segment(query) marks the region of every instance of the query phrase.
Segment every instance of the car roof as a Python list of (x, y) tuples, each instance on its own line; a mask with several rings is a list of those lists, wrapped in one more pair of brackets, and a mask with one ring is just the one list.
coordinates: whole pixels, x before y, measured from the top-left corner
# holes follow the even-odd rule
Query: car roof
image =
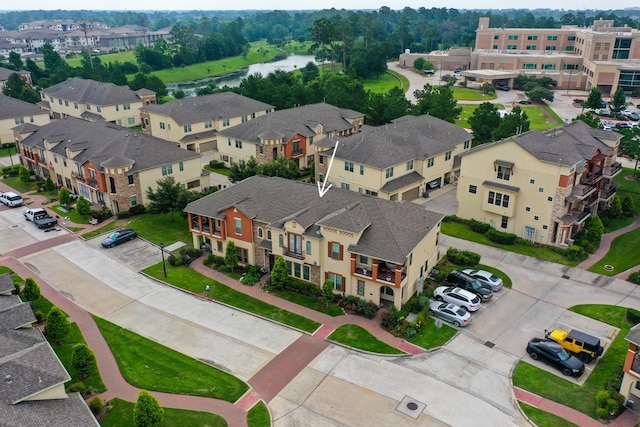
[(594, 346), (598, 345), (600, 340), (599, 339), (595, 337), (580, 331), (574, 330), (570, 330), (567, 336), (568, 337), (573, 338), (582, 341), (587, 344)]

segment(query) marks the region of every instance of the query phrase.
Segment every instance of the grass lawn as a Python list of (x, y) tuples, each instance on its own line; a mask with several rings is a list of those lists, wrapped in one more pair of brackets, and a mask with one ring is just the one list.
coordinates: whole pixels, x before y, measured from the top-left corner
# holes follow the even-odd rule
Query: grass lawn
[(284, 50), (289, 53), (298, 54), (304, 55), (309, 54), (309, 50), (313, 44), (310, 42), (291, 42), (284, 45)]
[[(127, 51), (123, 52), (104, 54), (98, 55), (94, 54), (92, 55), (94, 59), (99, 58), (102, 64), (106, 66), (109, 62), (113, 62), (118, 61), (122, 63), (128, 61), (132, 62), (137, 65), (137, 61), (134, 51)], [(78, 55), (68, 59), (65, 61), (72, 67), (80, 67), (81, 65), (82, 55)]]
[(230, 169), (225, 167), (226, 168), (213, 168), (208, 164), (203, 167), (206, 169), (206, 170), (220, 174), (225, 176), (229, 176), (230, 174)]
[[(164, 420), (157, 427), (171, 427), (175, 426), (188, 427), (225, 427), (228, 425), (225, 419), (218, 415), (212, 413), (193, 411), (171, 408), (164, 408)], [(106, 427), (129, 427), (133, 425), (133, 415), (135, 403), (126, 401), (118, 398), (115, 398), (110, 401), (112, 405), (112, 409), (103, 417), (99, 421), (101, 426)]]
[(636, 178), (634, 180), (633, 173), (634, 169), (630, 168), (623, 168), (621, 172), (613, 178), (614, 180), (619, 186), (616, 191), (622, 200), (626, 194), (630, 194), (634, 202), (634, 209), (636, 214), (640, 215), (640, 169), (638, 170)]
[(334, 317), (337, 316), (344, 315), (343, 309), (338, 305), (331, 303), (325, 309), (325, 303), (322, 301), (310, 296), (300, 294), (296, 292), (289, 291), (273, 292), (272, 294), (278, 297), (294, 303), (311, 309)]
[[(616, 237), (612, 242), (609, 250), (606, 255), (590, 268), (588, 270), (592, 272), (602, 274), (608, 276), (613, 276), (627, 270), (640, 264), (640, 258), (638, 258), (637, 246), (640, 241), (640, 228), (634, 230)], [(604, 265), (610, 265), (614, 267), (612, 271), (608, 271), (604, 269)]]
[(15, 190), (20, 193), (26, 193), (31, 191), (37, 188), (37, 183), (33, 180), (26, 183), (21, 181), (19, 177), (8, 177), (2, 179), (2, 182)]
[[(457, 105), (462, 108), (460, 116), (456, 121), (456, 125), (467, 128), (471, 127), (468, 121), (477, 107), (479, 105), (467, 104)], [(505, 108), (503, 104), (494, 104), (499, 110), (503, 110)]]
[(94, 317), (96, 322), (115, 357), (123, 377), (131, 384), (142, 389), (160, 391), (170, 393), (209, 397), (235, 402), (239, 398), (248, 390), (248, 385), (232, 375), (164, 346), (145, 338), (98, 317)]
[(625, 227), (633, 223), (634, 219), (633, 217), (614, 218), (610, 218), (605, 215), (605, 216), (600, 217), (602, 221), (604, 228), (604, 233), (609, 233)]
[(0, 148), (0, 157), (9, 157), (9, 155), (11, 155), (14, 161), (14, 165), (18, 163), (17, 158), (15, 157), (17, 153), (17, 150), (15, 146), (8, 148)]
[(561, 126), (564, 122), (560, 118), (548, 105), (519, 105), (529, 118), (531, 130), (545, 130)]
[(482, 89), (475, 89), (458, 86), (453, 86), (453, 95), (455, 100), (460, 101), (489, 101), (493, 100), (497, 98), (495, 93), (491, 94), (483, 94)]
[(271, 423), (270, 414), (267, 407), (264, 402), (260, 401), (249, 410), (247, 414), (247, 423), (248, 427), (270, 427)]
[(541, 427), (578, 427), (577, 425), (558, 416), (547, 412), (522, 402), (518, 402), (521, 408), (528, 418), (532, 420), (536, 426)]
[(385, 93), (394, 87), (399, 87), (404, 90), (410, 86), (407, 78), (394, 71), (388, 71), (376, 78), (370, 78), (362, 80), (363, 85), (365, 90), (374, 93)]
[(503, 249), (512, 252), (533, 257), (544, 260), (570, 266), (576, 266), (580, 262), (567, 260), (559, 254), (545, 247), (535, 247), (528, 245), (521, 244), (507, 245), (502, 245), (491, 241), (482, 234), (474, 232), (462, 224), (443, 222), (441, 226), (442, 233), (463, 239), (486, 245)]
[(405, 354), (404, 352), (381, 341), (374, 336), (365, 329), (357, 325), (347, 324), (339, 327), (327, 337), (328, 339), (348, 346), (370, 352), (382, 354)]
[[(318, 322), (279, 308), (244, 294), (209, 278), (187, 267), (181, 266), (175, 267), (167, 264), (167, 278), (163, 278), (163, 269), (162, 262), (143, 270), (143, 272), (180, 288), (202, 295), (206, 295), (214, 299), (234, 307), (247, 311), (304, 331), (312, 333), (320, 326)], [(205, 288), (208, 284), (211, 290), (207, 293)]]
[(457, 333), (457, 329), (443, 323), (441, 327), (437, 328), (433, 319), (429, 318), (428, 323), (423, 327), (421, 331), (408, 339), (409, 342), (425, 349), (430, 349), (442, 346), (446, 343)]
[(76, 224), (88, 224), (91, 219), (92, 219), (91, 215), (81, 215), (76, 208), (68, 210), (62, 206), (57, 204), (50, 207), (54, 212), (62, 217), (69, 217), (70, 221)]
[(575, 409), (594, 418), (596, 417), (595, 398), (597, 392), (604, 389), (609, 378), (614, 374), (621, 371), (628, 348), (628, 344), (624, 339), (632, 326), (625, 319), (627, 309), (623, 307), (596, 304), (592, 305), (581, 305), (570, 308), (571, 311), (593, 318), (621, 329), (617, 336), (598, 363), (588, 379), (582, 387), (560, 377), (522, 361), (517, 364), (512, 379), (514, 385)]

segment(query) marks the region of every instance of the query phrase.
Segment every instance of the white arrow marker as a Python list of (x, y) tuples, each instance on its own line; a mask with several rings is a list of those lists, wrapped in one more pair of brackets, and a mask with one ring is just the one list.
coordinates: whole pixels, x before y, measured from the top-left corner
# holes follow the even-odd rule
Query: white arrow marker
[(339, 141), (336, 141), (336, 142), (329, 165), (328, 166), (327, 172), (323, 183), (317, 182), (319, 196), (321, 199), (332, 186), (332, 184), (329, 184), (329, 186), (325, 188), (325, 186), (328, 181), (328, 179), (332, 164), (337, 150)]

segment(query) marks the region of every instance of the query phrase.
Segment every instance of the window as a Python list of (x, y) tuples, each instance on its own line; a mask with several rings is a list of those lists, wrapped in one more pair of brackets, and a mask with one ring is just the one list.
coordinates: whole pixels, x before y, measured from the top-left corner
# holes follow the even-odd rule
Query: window
[(523, 238), (527, 240), (533, 241), (535, 238), (535, 227), (525, 226)]
[(267, 240), (269, 240), (270, 241), (272, 236), (271, 235), (271, 230), (267, 230)]
[(413, 170), (413, 160), (411, 160), (406, 163), (406, 170)]
[(508, 40), (518, 40), (518, 35), (509, 35), (508, 38)]
[(354, 171), (354, 164), (353, 162), (345, 161), (344, 167), (345, 171), (352, 172)]
[(91, 105), (89, 104), (87, 104), (86, 107), (88, 111), (91, 111)]
[(530, 212), (531, 210), (532, 209), (528, 206), (524, 208), (526, 209), (525, 210), (526, 212)]
[(280, 233), (278, 237), (279, 241), (279, 245), (280, 247), (284, 247), (284, 236), (281, 234)]
[(517, 49), (517, 46), (515, 45), (507, 45), (507, 49), (509, 50), (513, 50)]
[(257, 230), (258, 237), (261, 238), (263, 237), (263, 229), (260, 227), (258, 227)]
[(546, 229), (547, 231), (548, 227), (547, 225), (543, 225), (542, 227), (545, 231)]
[(134, 125), (135, 123), (135, 119), (134, 117), (130, 117), (126, 120), (128, 121), (128, 125)]
[(526, 64), (523, 64), (523, 69), (535, 69), (537, 68), (537, 64), (528, 63), (524, 63)]
[(333, 283), (334, 287), (335, 290), (342, 291), (344, 290), (343, 285), (343, 277), (340, 275), (333, 273), (328, 273), (328, 279)]
[(212, 128), (212, 121), (210, 120), (206, 121), (205, 120), (204, 127), (205, 129), (209, 129)]
[(553, 197), (549, 196), (548, 198), (547, 196), (547, 200), (550, 202), (554, 201), (553, 200)]
[(159, 126), (161, 130), (162, 128), (164, 131), (165, 127), (165, 123), (163, 122), (159, 122)]
[(556, 35), (549, 35), (548, 37), (547, 35), (547, 40), (550, 41), (554, 41), (558, 40), (558, 36)]
[(237, 247), (236, 249), (238, 257), (238, 261), (245, 264), (248, 263), (248, 250), (246, 249)]
[(543, 64), (542, 67), (543, 70), (554, 70), (555, 68), (555, 64)]
[(217, 248), (218, 252), (223, 252), (223, 243), (220, 241), (218, 241), (217, 244)]
[(75, 109), (79, 109), (78, 103), (74, 103), (74, 107)]
[(329, 242), (329, 247), (330, 257), (333, 259), (337, 260), (341, 260), (342, 258), (342, 245), (336, 242)]
[(310, 241), (307, 241), (306, 244), (306, 254), (310, 255), (312, 252), (312, 245)]
[(550, 51), (554, 51), (556, 50), (556, 46), (549, 45), (545, 47), (545, 50)]
[(248, 117), (247, 115), (243, 115), (241, 119), (241, 122), (244, 123), (248, 121)]
[(494, 35), (494, 40), (499, 40), (499, 35), (495, 34), (497, 35)]
[(320, 155), (319, 154), (319, 159), (318, 161), (320, 165), (323, 165), (324, 163), (324, 156)]
[(294, 155), (298, 155), (302, 154), (301, 150), (300, 149), (300, 141), (298, 140), (294, 141), (293, 140), (293, 145), (292, 154)]
[(320, 173), (319, 176), (319, 182), (322, 182), (320, 183), (324, 182), (324, 174)]
[(301, 265), (297, 263), (294, 263), (293, 266), (293, 275), (298, 278), (302, 277), (301, 276)]
[(310, 268), (308, 265), (304, 265), (303, 268), (303, 280), (309, 281), (310, 279)]
[(61, 104), (62, 106), (62, 99), (60, 99), (58, 101), (60, 106)]
[(464, 144), (464, 149), (466, 149), (470, 148), (471, 144), (471, 141), (465, 141)]
[(527, 45), (526, 48), (526, 50), (537, 50), (537, 46), (535, 45)]
[(132, 175), (128, 175), (127, 177), (128, 181), (128, 185), (133, 185), (134, 183), (134, 176)]
[(124, 105), (123, 103), (123, 109), (126, 110), (130, 110), (131, 108), (130, 104), (129, 103), (125, 103)]
[(508, 226), (508, 222), (509, 218), (506, 216), (502, 216), (501, 224), (501, 228), (506, 229)]
[(101, 106), (96, 106), (96, 111), (99, 113), (101, 113)]
[(68, 101), (66, 100), (65, 99), (64, 104), (67, 108), (69, 105)]
[(499, 193), (493, 191), (489, 191), (487, 203), (508, 208), (509, 204), (510, 196), (505, 194)]
[(172, 165), (163, 165), (161, 169), (162, 169), (162, 176), (170, 175), (173, 173), (172, 170)]
[(118, 126), (122, 126), (122, 119), (117, 119), (117, 124)]
[(131, 207), (135, 207), (137, 204), (137, 197), (135, 195), (131, 195), (133, 196), (130, 196), (130, 199)]
[(228, 119), (223, 119), (223, 126), (225, 127), (229, 126), (230, 122), (230, 120)]
[(537, 221), (539, 221), (539, 216), (535, 215), (537, 216), (534, 216), (534, 220)]
[(494, 49), (498, 49), (498, 45), (496, 44), (495, 44), (491, 47)]
[(429, 168), (434, 166), (434, 159), (435, 161), (434, 157), (430, 157), (432, 158), (427, 159), (427, 167)]
[(536, 35), (529, 35), (527, 38), (527, 40), (538, 40), (538, 36)]
[(242, 149), (242, 141), (240, 140), (235, 140), (235, 147), (241, 149)]
[(289, 243), (288, 251), (298, 255), (302, 255), (302, 236), (297, 234), (292, 233), (288, 233), (288, 237)]
[(313, 145), (313, 136), (310, 136), (309, 139), (309, 144), (312, 145)]
[(445, 161), (447, 161), (451, 159), (451, 151), (447, 151), (445, 154)]
[(190, 132), (192, 131), (191, 124), (187, 124), (189, 125), (185, 125), (184, 124), (183, 129), (185, 133)]
[(393, 167), (389, 167), (391, 168), (387, 168), (385, 172), (386, 178), (387, 178), (393, 177)]
[(343, 189), (350, 190), (350, 185), (349, 183), (341, 182), (341, 188)]
[(511, 171), (511, 167), (502, 166), (498, 166), (497, 171), (497, 178), (499, 179), (506, 180), (510, 180)]
[(567, 39), (569, 41), (574, 41), (576, 40), (576, 36), (568, 36)]
[(469, 185), (469, 193), (476, 194), (477, 192), (477, 186), (475, 185)]
[(358, 280), (357, 283), (357, 294), (363, 297), (365, 288), (365, 283), (364, 281)]
[(535, 179), (531, 179), (529, 180), (530, 184), (535, 184)]
[(119, 107), (120, 106), (116, 104), (115, 106), (115, 110), (118, 111), (120, 110)]
[(14, 121), (16, 125), (24, 124), (24, 118), (22, 117), (18, 117), (20, 118), (14, 118)]
[(236, 218), (234, 219), (235, 225), (235, 233), (238, 235), (242, 235), (242, 221), (240, 218)]
[[(566, 51), (574, 51), (574, 47), (572, 46), (566, 46)], [(565, 65), (566, 67), (566, 64)]]
[(544, 188), (543, 187), (539, 187), (538, 191), (541, 193), (544, 192)]
[(365, 169), (364, 165), (360, 165), (360, 175), (364, 175), (364, 171)]
[(29, 119), (30, 123), (34, 123), (34, 117), (31, 115)]

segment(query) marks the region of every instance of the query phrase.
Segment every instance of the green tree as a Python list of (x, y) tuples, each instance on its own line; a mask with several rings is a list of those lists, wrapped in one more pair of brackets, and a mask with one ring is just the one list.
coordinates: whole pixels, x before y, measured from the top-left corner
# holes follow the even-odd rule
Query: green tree
[(484, 102), (475, 109), (472, 115), (469, 119), (469, 123), (473, 132), (474, 140), (474, 144), (482, 144), (493, 140), (493, 134), (500, 124), (501, 118), (497, 107), (492, 103), (488, 102)]
[(328, 279), (326, 279), (323, 283), (322, 288), (322, 292), (323, 300), (325, 305), (325, 309), (329, 307), (329, 303), (332, 299), (334, 286), (332, 281)]
[(494, 132), (493, 136), (495, 140), (506, 138), (518, 134), (523, 133), (528, 131), (530, 127), (530, 123), (527, 115), (519, 106), (515, 106), (510, 113), (506, 115), (501, 119), (500, 124)]
[(78, 343), (73, 346), (72, 357), (72, 364), (73, 368), (77, 370), (81, 375), (81, 379), (87, 378), (92, 369), (96, 368), (96, 358), (94, 353), (86, 344), (82, 343)]
[(589, 111), (590, 112), (583, 113), (579, 115), (572, 120), (574, 122), (579, 120), (582, 121), (588, 125), (593, 128), (602, 129), (603, 129), (603, 126), (601, 121), (600, 118)]
[(9, 55), (9, 62), (13, 67), (14, 70), (22, 70), (24, 65), (21, 59), (21, 55), (16, 52), (10, 52)]
[(76, 208), (79, 214), (87, 216), (86, 215), (91, 215), (91, 205), (89, 201), (83, 196), (80, 196), (77, 201), (76, 204)]
[(593, 244), (595, 248), (598, 248), (600, 244), (602, 236), (604, 232), (604, 227), (602, 222), (599, 216), (595, 215), (590, 222), (587, 228), (585, 236), (586, 240)]
[(272, 268), (271, 275), (271, 284), (278, 289), (284, 289), (287, 283), (288, 283), (289, 277), (287, 266), (285, 261), (283, 257), (278, 257), (274, 264)]
[(39, 298), (41, 294), (40, 289), (38, 285), (33, 278), (29, 277), (25, 281), (24, 287), (22, 291), (22, 295), (26, 301), (31, 302), (35, 301)]
[(525, 93), (530, 100), (536, 102), (540, 101), (545, 100), (552, 102), (554, 99), (554, 95), (551, 90), (541, 86), (536, 86), (529, 90)]
[(613, 199), (609, 208), (607, 212), (608, 216), (612, 218), (621, 218), (623, 215), (623, 210), (621, 201), (620, 197), (616, 194)]
[(425, 85), (423, 89), (416, 90), (414, 94), (417, 100), (414, 110), (416, 115), (428, 114), (449, 122), (453, 124), (463, 109), (457, 106), (457, 102), (453, 96), (452, 83), (438, 86)]
[(20, 181), (26, 183), (30, 182), (31, 180), (30, 175), (30, 171), (25, 167), (21, 165), (20, 164), (19, 173)]
[(600, 89), (594, 86), (591, 90), (586, 101), (582, 104), (583, 112), (585, 108), (596, 110), (595, 109), (600, 109), (603, 101), (602, 97), (602, 93)]
[(65, 313), (54, 305), (49, 312), (46, 319), (45, 334), (51, 341), (57, 344), (69, 333), (70, 327), (70, 323)]
[(225, 252), (225, 264), (227, 268), (229, 268), (233, 272), (238, 265), (238, 255), (236, 247), (234, 241), (228, 241)]
[(256, 159), (252, 156), (245, 162), (235, 162), (230, 165), (229, 180), (234, 183), (241, 181), (249, 177), (256, 175), (258, 172), (259, 167)]
[(45, 187), (44, 187), (46, 191), (53, 191), (55, 187), (55, 186), (51, 178), (50, 177), (47, 177), (46, 181), (45, 179)]
[(421, 57), (419, 57), (415, 59), (413, 67), (415, 69), (420, 71), (425, 70), (427, 61), (423, 58)]
[(169, 175), (156, 181), (157, 187), (154, 191), (150, 186), (147, 190), (147, 196), (149, 200), (149, 208), (151, 212), (160, 213), (171, 212), (171, 222), (175, 222), (174, 214), (178, 209), (181, 192), (186, 191), (175, 180), (173, 176)]
[(156, 398), (148, 392), (143, 390), (139, 393), (137, 401), (134, 408), (133, 420), (136, 427), (154, 427), (160, 425), (164, 418), (164, 410), (159, 404)]
[(70, 203), (70, 194), (68, 190), (64, 187), (63, 187), (59, 190), (58, 197), (58, 202), (63, 206), (68, 206)]
[(611, 111), (616, 114), (618, 113), (626, 108), (626, 96), (622, 88), (618, 88), (614, 94), (611, 104)]
[(621, 203), (623, 214), (626, 216), (633, 216), (635, 207), (633, 198), (630, 193), (626, 193), (623, 198)]

